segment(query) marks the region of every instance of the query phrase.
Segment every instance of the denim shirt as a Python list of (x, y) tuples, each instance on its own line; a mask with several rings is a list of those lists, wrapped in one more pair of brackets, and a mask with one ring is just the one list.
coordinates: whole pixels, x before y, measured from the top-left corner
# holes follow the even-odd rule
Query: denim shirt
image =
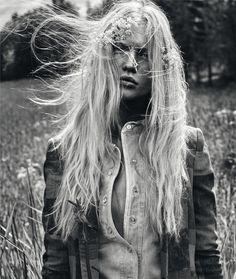
[[(160, 261), (161, 279), (192, 279), (196, 278), (201, 279), (223, 279), (220, 254), (218, 249), (216, 227), (216, 209), (215, 196), (213, 188), (214, 184), (214, 176), (207, 147), (201, 130), (193, 127), (187, 127), (187, 143), (190, 150), (186, 162), (188, 170), (190, 184), (188, 185), (186, 195), (182, 197), (183, 214), (183, 226), (180, 232), (180, 237), (177, 241), (164, 232), (161, 241)], [(45, 247), (45, 251), (43, 258), (42, 279), (99, 279), (99, 264), (101, 259), (99, 257), (99, 245), (101, 233), (107, 236), (109, 232), (112, 238), (115, 231), (114, 224), (110, 223), (113, 228), (101, 231), (102, 225), (96, 217), (96, 213), (92, 207), (87, 217), (88, 223), (76, 223), (73, 231), (66, 242), (62, 241), (59, 234), (55, 234), (53, 229), (55, 225), (54, 220), (52, 215), (47, 215), (52, 211), (52, 207), (55, 201), (63, 173), (63, 168), (64, 162), (60, 159), (60, 150), (52, 150), (53, 143), (50, 141), (46, 156), (46, 160), (44, 164), (44, 174), (46, 185), (44, 194), (43, 221), (45, 233), (44, 241)], [(140, 216), (131, 210), (136, 206), (132, 206), (126, 209), (124, 216), (124, 238), (127, 243), (123, 246), (132, 248), (132, 254), (137, 254), (137, 240), (130, 239), (130, 234), (135, 226), (139, 226), (139, 220), (135, 219), (135, 224), (129, 224), (130, 221), (134, 220), (129, 217)], [(106, 171), (108, 175), (103, 178), (110, 180), (112, 176), (115, 180), (115, 173), (111, 174), (114, 170), (114, 165), (108, 162)], [(142, 175), (144, 168), (143, 162), (137, 162), (136, 168)], [(127, 182), (126, 180), (126, 185), (131, 185), (135, 175), (135, 170)], [(127, 195), (132, 195), (132, 187), (127, 187)], [(106, 202), (105, 196), (107, 193), (100, 198), (100, 202)], [(128, 141), (127, 150), (132, 149)], [(131, 156), (126, 162), (133, 162)], [(114, 181), (107, 183), (113, 185)], [(110, 219), (111, 217), (111, 210), (109, 209)], [(133, 200), (132, 198), (128, 198), (129, 201)], [(103, 220), (103, 216), (98, 218)], [(135, 167), (130, 165), (131, 168)]]
[[(121, 131), (121, 144), (119, 149), (115, 144), (114, 149), (116, 156), (116, 162), (105, 162), (104, 175), (101, 183), (100, 192), (101, 200), (99, 210), (99, 218), (101, 226), (99, 237), (99, 263), (100, 279), (110, 278), (115, 279), (131, 278), (136, 279), (161, 279), (160, 256), (160, 244), (156, 235), (149, 224), (146, 203), (146, 192), (151, 183), (149, 179), (149, 172), (148, 168), (145, 164), (140, 151), (138, 142), (143, 126), (141, 122), (130, 122), (125, 125)], [(123, 152), (123, 161), (121, 164), (121, 148)]]

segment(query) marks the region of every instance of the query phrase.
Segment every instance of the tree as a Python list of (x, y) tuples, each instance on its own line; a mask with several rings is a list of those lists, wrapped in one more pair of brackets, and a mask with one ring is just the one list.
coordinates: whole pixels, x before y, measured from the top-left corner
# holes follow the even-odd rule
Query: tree
[(76, 15), (77, 16), (79, 16), (79, 14), (74, 5), (67, 1), (63, 0), (52, 0), (53, 7), (56, 12), (58, 13), (65, 12)]
[(223, 20), (222, 29), (220, 30), (222, 35), (222, 48), (224, 59), (226, 65), (224, 73), (224, 77), (228, 79), (229, 80), (234, 80), (235, 82), (236, 72), (236, 19), (236, 0), (226, 0), (228, 1), (224, 1), (224, 13), (222, 16)]
[(87, 13), (88, 17), (99, 18), (105, 15), (111, 7), (114, 2), (115, 4), (116, 0), (103, 0), (102, 4), (101, 4), (98, 6), (93, 8), (89, 7), (87, 11)]
[[(1, 32), (1, 57), (2, 61), (1, 66), (1, 80), (20, 78), (31, 76), (33, 72), (45, 63), (52, 61), (60, 61), (62, 62), (66, 60), (67, 46), (65, 42), (69, 43), (70, 33), (74, 31), (67, 28), (67, 27), (53, 21), (41, 28), (36, 38), (34, 52), (31, 47), (31, 41), (32, 35), (41, 23), (45, 21), (49, 16), (48, 9), (46, 8), (39, 7), (20, 16), (13, 14), (11, 20), (7, 22), (4, 28), (4, 32)], [(78, 16), (78, 13), (68, 1), (59, 1), (61, 5), (54, 6), (54, 13), (61, 13), (64, 11), (71, 13), (72, 9), (74, 15)], [(67, 73), (68, 67), (51, 67), (43, 68), (37, 72), (37, 75), (46, 75), (58, 73)], [(63, 40), (64, 44), (61, 43)]]

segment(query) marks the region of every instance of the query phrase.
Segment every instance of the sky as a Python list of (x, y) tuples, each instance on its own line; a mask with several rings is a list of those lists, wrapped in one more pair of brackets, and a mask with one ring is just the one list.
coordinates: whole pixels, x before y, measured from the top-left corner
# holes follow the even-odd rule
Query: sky
[[(0, 30), (9, 19), (10, 21), (11, 15), (15, 12), (16, 12), (20, 15), (24, 13), (29, 10), (42, 5), (45, 4), (51, 3), (51, 0), (0, 0)], [(88, 2), (88, 0), (69, 0), (69, 2), (73, 3), (79, 10), (80, 8), (80, 13), (81, 15), (86, 13), (86, 2)], [(89, 0), (91, 6), (95, 6), (102, 2), (102, 0)]]

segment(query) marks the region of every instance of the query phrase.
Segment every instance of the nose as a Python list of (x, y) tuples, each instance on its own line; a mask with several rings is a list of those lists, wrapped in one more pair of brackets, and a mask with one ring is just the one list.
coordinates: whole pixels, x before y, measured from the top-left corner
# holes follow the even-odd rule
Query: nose
[(125, 57), (123, 64), (123, 70), (127, 72), (136, 73), (137, 71), (137, 67), (138, 65), (135, 59), (135, 53), (132, 51), (130, 51), (128, 55), (127, 53), (127, 57)]

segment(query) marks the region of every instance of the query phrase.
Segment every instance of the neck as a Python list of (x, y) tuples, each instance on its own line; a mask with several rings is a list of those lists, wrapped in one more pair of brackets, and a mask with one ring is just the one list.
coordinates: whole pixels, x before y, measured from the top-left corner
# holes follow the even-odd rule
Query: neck
[(147, 112), (147, 108), (150, 100), (150, 94), (143, 96), (132, 99), (123, 99), (121, 100), (119, 118), (120, 116), (120, 125), (123, 126), (126, 122), (131, 121), (136, 121), (145, 118)]

